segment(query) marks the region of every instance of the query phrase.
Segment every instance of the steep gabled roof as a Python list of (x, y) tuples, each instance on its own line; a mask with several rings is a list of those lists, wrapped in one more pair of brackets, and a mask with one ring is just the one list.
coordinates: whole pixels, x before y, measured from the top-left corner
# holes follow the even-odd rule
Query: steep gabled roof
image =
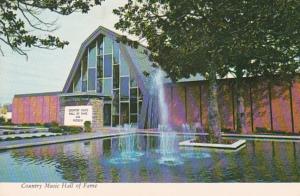
[[(72, 83), (72, 79), (73, 79), (76, 72), (76, 71), (80, 65), (80, 62), (88, 46), (101, 34), (105, 36), (107, 36), (113, 39), (114, 40), (117, 38), (123, 36), (119, 34), (102, 26), (99, 26), (81, 45), (74, 62), (65, 84), (62, 92), (66, 93), (67, 91), (70, 87)], [(142, 48), (147, 50), (147, 48), (141, 44), (139, 44), (139, 48)]]
[[(67, 93), (67, 91), (70, 87), (72, 83), (72, 80), (76, 72), (76, 71), (80, 65), (80, 61), (82, 58), (88, 46), (101, 34), (105, 36), (107, 36), (114, 40), (117, 38), (123, 36), (119, 34), (102, 26), (100, 26), (82, 43), (74, 62), (63, 89), (62, 93)], [(133, 48), (127, 45), (120, 43), (121, 45), (125, 46), (127, 53), (128, 51), (128, 55), (132, 60), (136, 61), (135, 63), (138, 67), (141, 73), (146, 72), (151, 73), (154, 69), (152, 66), (152, 64), (146, 54), (143, 53), (144, 49), (150, 52), (148, 48), (145, 46), (139, 43), (139, 44), (138, 48)], [(199, 74), (195, 75), (197, 76), (192, 76), (188, 78), (183, 78), (179, 80), (178, 81), (178, 82), (182, 82), (195, 81), (204, 80), (204, 78)], [(169, 78), (165, 78), (165, 83), (170, 83), (171, 81)]]

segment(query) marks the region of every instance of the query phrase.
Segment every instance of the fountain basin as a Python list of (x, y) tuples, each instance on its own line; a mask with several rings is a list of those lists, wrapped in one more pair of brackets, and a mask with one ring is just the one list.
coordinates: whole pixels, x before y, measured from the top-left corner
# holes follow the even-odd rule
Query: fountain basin
[(179, 146), (194, 147), (211, 148), (218, 149), (235, 150), (239, 149), (246, 146), (246, 140), (237, 140), (231, 143), (222, 144), (216, 143), (210, 143), (200, 142), (196, 142), (195, 139), (191, 139), (189, 140), (183, 141), (179, 143)]

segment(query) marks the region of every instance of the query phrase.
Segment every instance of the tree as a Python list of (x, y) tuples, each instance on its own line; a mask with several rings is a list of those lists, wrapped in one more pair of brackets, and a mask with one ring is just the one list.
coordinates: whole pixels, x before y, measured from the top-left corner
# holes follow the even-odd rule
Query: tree
[[(1, 47), (4, 44), (9, 46), (14, 51), (21, 55), (26, 55), (26, 50), (24, 49), (33, 47), (49, 49), (62, 48), (69, 42), (60, 40), (59, 37), (52, 35), (56, 28), (55, 21), (49, 22), (42, 18), (41, 15), (42, 11), (48, 10), (57, 14), (64, 15), (70, 15), (71, 13), (79, 11), (86, 14), (90, 9), (92, 7), (96, 5), (100, 5), (102, 0), (32, 0), (0, 0), (0, 52), (3, 54)], [(41, 32), (45, 32), (49, 35), (43, 36), (38, 36), (34, 34), (36, 31)]]
[(290, 75), (296, 71), (299, 64), (295, 58), (299, 53), (299, 12), (296, 11), (299, 6), (299, 1), (265, 1), (249, 0), (241, 1), (235, 0), (213, 1), (204, 0), (194, 1), (177, 1), (173, 0), (155, 1), (146, 1), (141, 0), (134, 2), (130, 1), (124, 6), (114, 12), (121, 17), (115, 28), (146, 38), (151, 52), (150, 57), (155, 63), (160, 65), (169, 75), (174, 80), (199, 73), (206, 77), (209, 83), (209, 97), (208, 104), (209, 129), (213, 130), (218, 138), (220, 131), (220, 124), (217, 103), (217, 79), (232, 74), (236, 77), (236, 94), (238, 107), (238, 127), (243, 130), (245, 126), (245, 113), (243, 108), (242, 89), (242, 78), (246, 76), (271, 76), (275, 74), (282, 75)]
[(244, 108), (243, 90), (247, 83), (244, 77), (262, 77), (270, 83), (278, 82), (282, 83), (290, 84), (297, 74), (300, 66), (299, 57), (300, 34), (299, 30), (300, 20), (300, 15), (297, 11), (300, 7), (300, 1), (238, 1), (234, 4), (241, 9), (236, 9), (234, 13), (228, 15), (230, 21), (232, 21), (232, 28), (231, 33), (233, 42), (230, 48), (228, 69), (223, 74), (229, 73), (235, 75), (235, 94), (237, 106), (237, 129), (245, 133), (246, 125), (246, 116)]
[(154, 67), (158, 64), (167, 72), (169, 77), (175, 80), (200, 73), (207, 78), (209, 87), (208, 94), (208, 129), (213, 132), (219, 142), (221, 129), (217, 99), (217, 73), (222, 70), (227, 61), (227, 55), (228, 49), (222, 46), (229, 46), (223, 43), (229, 35), (226, 33), (226, 21), (217, 15), (224, 14), (224, 6), (228, 5), (228, 1), (217, 2), (215, 1), (181, 1), (169, 0), (167, 1), (139, 1), (134, 3), (130, 0), (127, 5), (114, 11), (120, 18), (119, 22), (116, 24), (116, 28), (127, 31), (132, 34), (146, 38), (151, 54), (149, 54), (150, 58), (154, 63)]

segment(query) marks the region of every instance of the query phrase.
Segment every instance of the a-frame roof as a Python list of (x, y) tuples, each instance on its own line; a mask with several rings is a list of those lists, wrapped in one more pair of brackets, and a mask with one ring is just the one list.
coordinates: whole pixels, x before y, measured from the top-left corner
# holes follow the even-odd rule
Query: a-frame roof
[[(71, 87), (72, 83), (72, 79), (73, 79), (76, 72), (76, 71), (80, 65), (80, 61), (82, 58), (87, 48), (98, 36), (102, 34), (102, 35), (107, 36), (113, 39), (114, 40), (117, 38), (123, 36), (119, 34), (102, 26), (99, 26), (81, 45), (81, 46), (78, 52), (66, 82), (63, 88), (63, 93), (67, 93), (68, 89)], [(139, 47), (148, 50), (145, 45), (139, 44)]]
[[(62, 93), (67, 93), (67, 91), (70, 87), (72, 83), (72, 80), (74, 76), (82, 58), (88, 46), (101, 34), (105, 36), (107, 36), (114, 40), (119, 37), (123, 36), (119, 34), (102, 26), (99, 26), (81, 45), (68, 77), (63, 89)], [(120, 44), (124, 45), (130, 57), (131, 58), (135, 58), (136, 62), (135, 64), (139, 67), (140, 71), (144, 71), (151, 72), (152, 69), (151, 64), (152, 64), (147, 57), (147, 55), (143, 54), (142, 50), (146, 50), (150, 52), (148, 48), (145, 46), (139, 43), (139, 47), (136, 49), (125, 45), (121, 43)], [(197, 76), (191, 76), (188, 78), (183, 78), (177, 81), (180, 82), (197, 81), (205, 79), (199, 74), (195, 75)], [(169, 83), (172, 81), (168, 78), (165, 78), (165, 83)]]

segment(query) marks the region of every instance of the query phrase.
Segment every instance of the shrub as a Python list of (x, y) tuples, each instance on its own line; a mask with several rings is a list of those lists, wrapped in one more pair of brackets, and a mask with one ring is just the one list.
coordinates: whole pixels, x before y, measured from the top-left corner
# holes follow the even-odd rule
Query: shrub
[(82, 132), (82, 128), (77, 126), (60, 126), (60, 128), (64, 131), (62, 132), (75, 133), (73, 134), (78, 133)]
[(259, 133), (264, 133), (269, 132), (271, 131), (264, 127), (256, 127), (256, 132)]
[(221, 131), (225, 133), (229, 133), (233, 132), (233, 130), (228, 128), (222, 128)]
[(9, 137), (4, 140), (7, 141), (15, 140), (15, 138)]
[(57, 122), (53, 121), (50, 123), (45, 123), (44, 126), (48, 128), (53, 127), (58, 127), (59, 125)]
[(11, 118), (10, 120), (9, 118), (5, 124), (8, 125), (13, 125)]
[(4, 125), (5, 123), (5, 118), (4, 117), (0, 117), (0, 125)]
[(60, 127), (50, 127), (49, 130), (49, 132), (56, 133), (62, 133), (62, 128)]
[(89, 121), (85, 121), (84, 124), (84, 128), (85, 132), (91, 132), (92, 130), (91, 126), (91, 122)]

